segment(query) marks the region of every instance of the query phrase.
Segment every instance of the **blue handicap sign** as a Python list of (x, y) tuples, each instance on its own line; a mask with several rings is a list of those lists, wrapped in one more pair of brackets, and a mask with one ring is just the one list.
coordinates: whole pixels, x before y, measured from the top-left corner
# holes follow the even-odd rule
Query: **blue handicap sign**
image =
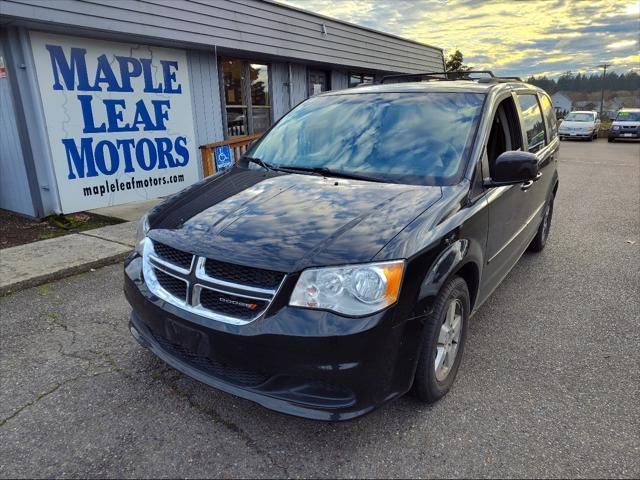
[(224, 145), (215, 148), (215, 155), (216, 171), (221, 171), (225, 169), (230, 167), (233, 163), (234, 159), (229, 145)]

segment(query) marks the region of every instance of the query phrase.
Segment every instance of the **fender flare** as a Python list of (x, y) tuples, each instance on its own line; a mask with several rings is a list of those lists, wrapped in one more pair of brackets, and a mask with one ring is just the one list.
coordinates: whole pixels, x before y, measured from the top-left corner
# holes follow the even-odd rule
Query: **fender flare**
[(477, 294), (477, 289), (479, 285), (480, 268), (481, 262), (476, 257), (481, 254), (478, 246), (474, 249), (472, 242), (465, 238), (456, 240), (443, 250), (432, 264), (420, 287), (418, 298), (418, 302), (425, 313), (430, 313), (434, 300), (446, 282), (466, 266), (472, 263), (477, 275), (475, 284), (469, 286), (469, 282), (466, 278), (468, 284), (470, 296), (473, 302)]

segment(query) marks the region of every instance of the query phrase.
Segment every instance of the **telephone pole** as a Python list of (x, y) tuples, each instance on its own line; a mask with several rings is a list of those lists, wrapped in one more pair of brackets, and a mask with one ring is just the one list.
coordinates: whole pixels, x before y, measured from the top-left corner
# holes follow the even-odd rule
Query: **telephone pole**
[(611, 66), (611, 64), (605, 64), (607, 63), (598, 66), (603, 68), (602, 82), (601, 93), (601, 99), (600, 110), (599, 115), (600, 113), (600, 118), (602, 118), (603, 112), (604, 97), (605, 85), (605, 79), (607, 67)]

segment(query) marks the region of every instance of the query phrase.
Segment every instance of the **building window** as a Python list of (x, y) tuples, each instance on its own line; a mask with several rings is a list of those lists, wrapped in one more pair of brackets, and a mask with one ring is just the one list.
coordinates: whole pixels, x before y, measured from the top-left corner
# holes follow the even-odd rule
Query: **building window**
[(374, 84), (374, 75), (369, 73), (358, 73), (350, 72), (349, 77), (349, 88), (355, 87), (362, 84)]
[(271, 98), (269, 88), (269, 65), (256, 64), (241, 60), (225, 59), (222, 63), (222, 69), (225, 103), (225, 110), (226, 136), (230, 137), (264, 132), (271, 126)]

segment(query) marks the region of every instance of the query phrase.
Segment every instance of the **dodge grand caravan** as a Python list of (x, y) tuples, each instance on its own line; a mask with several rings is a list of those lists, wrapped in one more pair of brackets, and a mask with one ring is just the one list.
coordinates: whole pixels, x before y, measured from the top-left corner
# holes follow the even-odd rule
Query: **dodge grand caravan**
[(319, 420), (343, 420), (360, 416), (411, 390), (423, 402), (435, 402), (450, 390), (462, 359), (469, 319), (505, 277), (526, 249), (539, 253), (547, 243), (558, 184), (557, 159), (559, 142), (550, 98), (542, 90), (519, 81), (496, 78), (444, 80), (426, 74), (422, 77), (391, 78), (377, 85), (320, 94), (300, 104), (268, 131), (236, 165), (179, 193), (151, 210), (140, 222), (136, 250), (125, 262), (125, 294), (133, 309), (129, 329), (138, 342), (174, 368), (210, 386), (253, 401), (276, 411)]

